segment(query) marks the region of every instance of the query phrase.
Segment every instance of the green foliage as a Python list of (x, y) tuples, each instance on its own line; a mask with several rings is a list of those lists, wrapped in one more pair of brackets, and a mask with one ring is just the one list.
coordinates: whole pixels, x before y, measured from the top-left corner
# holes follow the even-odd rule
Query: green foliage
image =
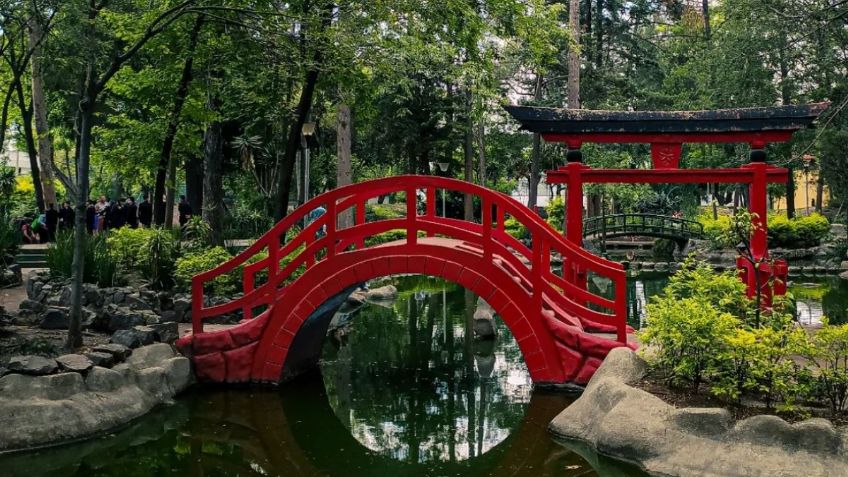
[(653, 347), (656, 351), (653, 364), (661, 369), (671, 383), (690, 382), (696, 392), (704, 381), (714, 375), (718, 362), (718, 357), (723, 353), (725, 340), (739, 325), (739, 320), (729, 313), (721, 311), (712, 306), (701, 297), (692, 297), (681, 300), (667, 294), (651, 302), (647, 308), (649, 324), (646, 330), (640, 333), (640, 340), (647, 346)]
[(506, 232), (508, 234), (519, 240), (529, 238), (529, 232), (527, 228), (514, 217), (508, 216), (504, 223), (504, 229)]
[(210, 225), (199, 216), (192, 216), (182, 228), (183, 246), (188, 252), (198, 251), (208, 246), (211, 242), (212, 231)]
[[(795, 248), (817, 246), (829, 234), (830, 224), (826, 217), (820, 214), (814, 213), (807, 216), (796, 217), (790, 220), (783, 214), (769, 214), (767, 223), (769, 246)], [(739, 240), (733, 229), (735, 220), (745, 220), (741, 216), (736, 218), (726, 215), (720, 215), (717, 219), (713, 219), (711, 215), (701, 215), (697, 219), (704, 227), (705, 235), (716, 249), (734, 247)]]
[(558, 195), (551, 199), (545, 209), (547, 214), (547, 222), (551, 227), (560, 232), (562, 232), (564, 224), (565, 216), (564, 199)]
[(174, 264), (178, 254), (179, 246), (172, 231), (164, 228), (152, 228), (148, 229), (123, 227), (109, 232), (107, 240), (109, 252), (123, 271), (138, 270), (144, 278), (149, 280), (154, 287), (161, 289), (169, 287), (173, 282), (172, 275)]
[(20, 232), (13, 227), (7, 220), (0, 220), (0, 263), (3, 263), (5, 255), (13, 256), (16, 254), (20, 244)]
[[(87, 265), (84, 269), (83, 282), (95, 284), (101, 287), (111, 287), (119, 284), (120, 275), (118, 263), (110, 252), (105, 235), (101, 234), (93, 236), (87, 236), (84, 245), (84, 256)], [(46, 259), (51, 275), (63, 278), (71, 278), (72, 274), (74, 239), (73, 232), (57, 234), (56, 242), (50, 244), (47, 250)]]
[(708, 263), (689, 257), (684, 262), (679, 271), (671, 276), (663, 296), (678, 300), (690, 298), (694, 298), (706, 305), (731, 314), (742, 319), (752, 314), (754, 305), (753, 300), (748, 299), (746, 293), (746, 286), (739, 279), (734, 270), (721, 273), (716, 273)]
[[(234, 257), (222, 247), (215, 247), (206, 250), (191, 252), (180, 258), (175, 262), (174, 277), (177, 285), (184, 290), (190, 290), (192, 277), (199, 274), (212, 269)], [(237, 291), (237, 284), (241, 281), (237, 269), (229, 273), (221, 275), (206, 283), (206, 291), (219, 296), (226, 296), (231, 295)]]
[(833, 414), (845, 411), (848, 400), (848, 325), (832, 325), (825, 321), (823, 327), (814, 334), (806, 344), (804, 354), (817, 371), (815, 374), (818, 385), (815, 389), (818, 395), (829, 403)]
[(274, 224), (273, 218), (266, 214), (243, 207), (238, 207), (225, 219), (225, 226), (224, 239), (254, 239), (259, 237), (272, 228)]

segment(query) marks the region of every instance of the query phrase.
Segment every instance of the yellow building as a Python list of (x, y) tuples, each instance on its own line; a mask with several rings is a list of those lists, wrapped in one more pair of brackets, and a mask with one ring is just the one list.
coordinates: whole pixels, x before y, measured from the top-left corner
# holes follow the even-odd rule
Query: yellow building
[[(800, 214), (805, 214), (809, 211), (815, 211), (819, 184), (819, 170), (812, 170), (807, 173), (802, 170), (795, 170), (794, 176), (795, 188), (794, 200), (796, 212)], [(773, 202), (774, 209), (779, 210), (786, 210), (786, 197), (781, 197)], [(830, 196), (829, 189), (826, 185), (822, 185), (822, 202), (826, 207), (830, 200)]]

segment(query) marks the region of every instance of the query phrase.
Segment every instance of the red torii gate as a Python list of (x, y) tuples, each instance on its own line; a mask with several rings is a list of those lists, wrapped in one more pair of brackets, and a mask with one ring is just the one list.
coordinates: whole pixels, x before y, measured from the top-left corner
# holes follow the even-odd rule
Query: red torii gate
[[(622, 112), (579, 110), (517, 106), (506, 106), (506, 110), (521, 123), (522, 129), (539, 134), (548, 142), (564, 143), (568, 146), (567, 164), (547, 173), (547, 182), (567, 185), (565, 231), (566, 239), (582, 247), (583, 237), (583, 185), (589, 183), (749, 183), (749, 210), (753, 214), (754, 230), (750, 245), (752, 257), (759, 262), (768, 258), (767, 228), (767, 183), (786, 183), (789, 170), (766, 164), (766, 144), (788, 141), (798, 129), (809, 128), (830, 103), (816, 103), (807, 105), (684, 112), (650, 112), (636, 111)], [(594, 169), (584, 164), (581, 149), (583, 143), (650, 143), (653, 169)], [(693, 169), (679, 169), (683, 143), (747, 143), (751, 146), (750, 163), (737, 168)], [(785, 293), (786, 261), (778, 260), (773, 268), (765, 261), (760, 268), (760, 284), (767, 284), (772, 277), (777, 277), (775, 293)], [(740, 258), (737, 263), (750, 297), (755, 294), (757, 281), (752, 264)], [(585, 271), (571, 268), (568, 278), (585, 287)], [(771, 289), (765, 292), (768, 304)]]

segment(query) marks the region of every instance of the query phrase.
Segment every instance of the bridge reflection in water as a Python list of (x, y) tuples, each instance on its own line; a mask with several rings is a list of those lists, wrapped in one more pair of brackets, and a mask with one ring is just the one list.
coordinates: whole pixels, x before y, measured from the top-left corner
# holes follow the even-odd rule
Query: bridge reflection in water
[(353, 316), (353, 325), (336, 331), (326, 342), (321, 376), (300, 379), (275, 390), (200, 390), (180, 399), (175, 405), (156, 412), (115, 435), (75, 445), (0, 459), (3, 476), (75, 475), (80, 476), (150, 476), (155, 475), (226, 476), (278, 475), (283, 476), (450, 476), (634, 476), (643, 474), (578, 448), (557, 444), (545, 428), (551, 419), (569, 403), (569, 396), (532, 390), (517, 344), (502, 324), (496, 342), (475, 342), (467, 332), (477, 297), (458, 287), (438, 280), (407, 277), (397, 281), (401, 296), (394, 304), (383, 306), (369, 304)]

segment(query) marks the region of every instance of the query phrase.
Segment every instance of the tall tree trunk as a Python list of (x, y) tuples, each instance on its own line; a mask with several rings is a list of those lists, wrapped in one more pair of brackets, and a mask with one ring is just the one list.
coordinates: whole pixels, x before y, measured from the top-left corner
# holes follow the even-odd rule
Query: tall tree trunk
[[(568, 109), (580, 109), (580, 55), (576, 48), (570, 48), (568, 54)], [(579, 0), (570, 0), (569, 17), (569, 24), (570, 30), (574, 44), (579, 46), (580, 42), (579, 7)]]
[(788, 179), (786, 185), (786, 197), (787, 217), (791, 219), (795, 217), (796, 208), (795, 199), (796, 188), (795, 179), (795, 170), (791, 163), (788, 166)]
[(478, 124), (477, 136), (478, 158), (478, 184), (486, 188), (487, 182), (485, 140), (485, 125), (484, 118), (481, 118)]
[(186, 194), (187, 200), (194, 211), (203, 211), (203, 159), (200, 157), (192, 157), (184, 161), (184, 170), (186, 181)]
[(710, 13), (709, 0), (702, 0), (702, 11), (705, 37), (708, 42), (711, 38), (711, 30)]
[[(290, 126), (287, 139), (275, 204), (275, 219), (280, 220), (286, 215), (293, 174), (301, 139), (303, 125), (309, 114), (321, 66), (323, 65), (324, 57), (321, 47), (316, 47), (311, 62), (304, 79), (304, 85), (296, 108), (294, 120)], [(330, 25), (336, 5), (332, 2), (328, 2), (322, 13), (321, 30), (319, 34), (326, 30)]]
[(204, 22), (204, 15), (198, 15), (190, 34), (187, 55), (184, 63), (181, 77), (174, 100), (159, 159), (152, 202), (154, 211), (154, 224), (161, 225), (167, 222), (166, 211), (170, 209), (172, 221), (173, 207), (173, 190), (170, 191), (171, 203), (170, 207), (163, 201), (168, 173), (170, 172), (172, 187), (176, 187), (175, 172), (177, 164), (172, 164), (172, 152), (179, 126), (181, 113), (187, 97), (193, 76), (193, 65), (194, 55), (198, 41), (199, 34)]
[(36, 19), (32, 19), (29, 24), (29, 46), (32, 51), (31, 61), (32, 81), (32, 104), (38, 143), (38, 155), (40, 162), (44, 200), (46, 204), (56, 204), (55, 180), (52, 138), (49, 129), (47, 114), (47, 108), (44, 96), (43, 75), (43, 70), (41, 66), (41, 47), (42, 33), (40, 25)]
[[(74, 236), (74, 247), (72, 265), (72, 287), (68, 334), (65, 348), (69, 351), (74, 350), (82, 346), (82, 296), (85, 266), (85, 255), (86, 243), (89, 239), (86, 228), (86, 210), (89, 191), (89, 174), (91, 135), (96, 96), (90, 92), (81, 104), (80, 125), (80, 133), (77, 143), (77, 172), (76, 181), (77, 191)], [(89, 71), (89, 84), (91, 80)]]
[[(336, 183), (337, 187), (342, 187), (352, 183), (351, 156), (351, 112), (350, 107), (346, 104), (341, 104), (339, 108), (337, 122), (337, 160)], [(352, 209), (341, 214), (339, 225), (340, 228), (346, 228), (353, 225), (353, 218)]]
[(816, 212), (822, 213), (823, 207), (823, 200), (824, 178), (820, 170), (816, 182), (816, 201), (815, 208)]
[[(202, 212), (203, 220), (208, 223), (212, 231), (211, 241), (215, 245), (223, 245), (223, 201), (222, 178), (223, 148), (223, 136), (222, 125), (219, 120), (214, 120), (207, 127), (204, 137), (204, 185), (203, 192), (204, 202)], [(218, 110), (218, 98), (211, 98), (208, 107), (212, 110)]]
[[(604, 0), (597, 0), (596, 24), (595, 31), (595, 65), (596, 69), (601, 69), (603, 62), (603, 20)], [(591, 34), (587, 41), (588, 44), (591, 40)]]
[(32, 110), (27, 106), (21, 81), (19, 77), (14, 83), (17, 95), (26, 145), (29, 158), (34, 189), (37, 206), (40, 212), (46, 210), (45, 203), (36, 147), (32, 129)]
[[(540, 180), (540, 167), (541, 147), (542, 147), (540, 134), (533, 133), (530, 174), (528, 185), (528, 206), (531, 210), (535, 210), (537, 203), (538, 187)], [(543, 76), (537, 72), (534, 90), (534, 98), (536, 105), (542, 100), (542, 92)]]
[(3, 152), (5, 144), (5, 135), (7, 127), (9, 105), (12, 97), (15, 91), (14, 82), (10, 82), (7, 87), (5, 92), (2, 109), (0, 112), (0, 152)]
[[(465, 130), (464, 153), (464, 172), (465, 180), (469, 182), (473, 182), (473, 125), (472, 106), (473, 94), (469, 83), (466, 87), (465, 96), (466, 121)], [(473, 199), (470, 194), (464, 194), (464, 219), (467, 221), (473, 221), (474, 216)]]
[(164, 223), (167, 227), (171, 227), (174, 222), (174, 210), (176, 190), (178, 185), (176, 172), (177, 168), (177, 160), (172, 153), (168, 160), (168, 170), (166, 184), (166, 189), (164, 205)]

